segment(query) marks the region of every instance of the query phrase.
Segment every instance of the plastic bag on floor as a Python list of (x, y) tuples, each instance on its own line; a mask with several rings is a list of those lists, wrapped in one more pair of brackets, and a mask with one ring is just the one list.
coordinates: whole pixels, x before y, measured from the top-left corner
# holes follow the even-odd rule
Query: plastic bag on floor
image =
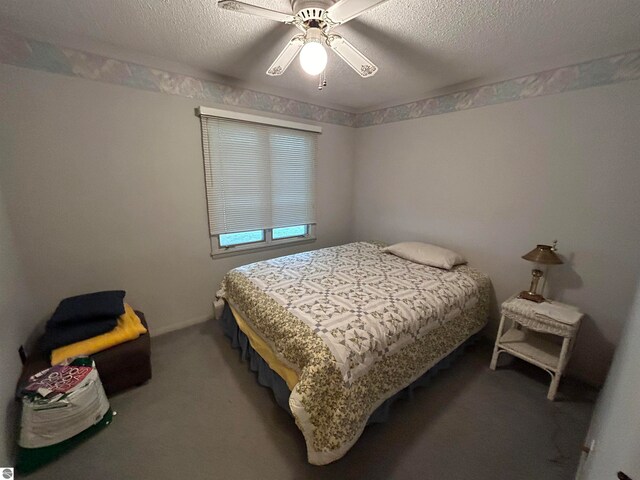
[(45, 370), (31, 377), (22, 391), (22, 410), (19, 439), (17, 471), (27, 473), (36, 469), (54, 459), (111, 422), (112, 413), (93, 360), (87, 357), (74, 359), (69, 365), (58, 365)]

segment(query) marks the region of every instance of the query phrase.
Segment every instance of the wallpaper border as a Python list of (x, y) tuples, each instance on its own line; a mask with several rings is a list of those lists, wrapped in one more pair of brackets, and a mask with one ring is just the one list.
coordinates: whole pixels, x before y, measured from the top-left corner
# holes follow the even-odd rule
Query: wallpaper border
[(599, 86), (640, 79), (640, 50), (630, 52), (558, 68), (447, 94), (359, 114), (358, 114), (355, 127), (365, 127), (448, 113), (497, 104)]
[(220, 83), (111, 58), (78, 50), (61, 47), (48, 43), (29, 39), (7, 32), (0, 32), (0, 63), (21, 67), (151, 91), (197, 99), (223, 105), (248, 108), (260, 111), (286, 115), (309, 120), (353, 127), (356, 121), (356, 114), (248, 89), (230, 86)]
[(640, 49), (630, 52), (545, 71), (443, 95), (358, 114), (334, 109), (248, 89), (236, 87), (77, 50), (57, 46), (50, 43), (37, 41), (6, 32), (0, 32), (0, 63), (151, 91), (197, 99), (223, 105), (246, 108), (320, 122), (352, 127), (366, 127), (436, 115), (587, 88), (640, 79)]

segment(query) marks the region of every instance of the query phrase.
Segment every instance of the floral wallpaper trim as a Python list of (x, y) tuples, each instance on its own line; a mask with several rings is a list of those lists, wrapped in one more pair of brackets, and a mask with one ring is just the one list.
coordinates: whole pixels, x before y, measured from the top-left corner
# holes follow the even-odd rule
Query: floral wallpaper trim
[(230, 106), (250, 108), (261, 111), (286, 115), (309, 120), (347, 126), (355, 126), (356, 114), (324, 107), (283, 97), (232, 86), (148, 67), (82, 51), (55, 46), (49, 43), (32, 40), (6, 32), (0, 32), (0, 63), (130, 87), (151, 91), (197, 99)]
[(628, 81), (640, 79), (640, 50), (546, 71), (453, 93), (359, 114), (355, 126), (362, 127), (377, 125), (452, 112), (524, 99)]
[(365, 127), (418, 118), (586, 88), (640, 79), (640, 50), (576, 64), (448, 94), (358, 114), (320, 106), (279, 96), (232, 86), (110, 58), (86, 52), (56, 46), (52, 44), (28, 39), (10, 33), (0, 32), (0, 63), (131, 87), (146, 90), (204, 100), (224, 105), (248, 108), (265, 112), (281, 114), (314, 121), (353, 127)]

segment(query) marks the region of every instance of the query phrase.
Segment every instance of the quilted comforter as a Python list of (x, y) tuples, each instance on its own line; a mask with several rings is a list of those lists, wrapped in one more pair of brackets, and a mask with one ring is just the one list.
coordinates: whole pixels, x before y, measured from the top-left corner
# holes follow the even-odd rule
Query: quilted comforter
[(226, 275), (219, 293), (269, 345), (279, 360), (297, 372), (299, 377), (289, 399), (290, 408), (305, 439), (310, 463), (321, 465), (337, 460), (349, 450), (361, 434), (371, 413), (384, 401), (411, 383), (486, 324), (490, 283), (487, 276), (464, 264), (448, 271), (415, 263), (384, 252), (378, 243), (358, 242), (268, 260), (236, 268)]

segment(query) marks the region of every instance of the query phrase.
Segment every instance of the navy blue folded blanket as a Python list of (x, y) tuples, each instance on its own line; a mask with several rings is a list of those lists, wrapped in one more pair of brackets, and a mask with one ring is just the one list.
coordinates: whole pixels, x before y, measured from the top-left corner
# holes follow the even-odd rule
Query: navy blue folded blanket
[(47, 324), (46, 330), (41, 340), (41, 347), (45, 352), (49, 352), (57, 348), (91, 338), (108, 332), (116, 328), (118, 317), (108, 318), (102, 317), (80, 322), (58, 325), (53, 325)]
[(103, 291), (66, 298), (60, 302), (53, 315), (47, 323), (45, 333), (41, 341), (41, 347), (45, 352), (106, 333), (114, 329), (117, 324), (118, 317), (125, 313), (124, 300), (125, 292), (121, 290), (114, 291)]
[(67, 298), (61, 301), (48, 323), (52, 326), (81, 322), (97, 318), (116, 318), (125, 313), (124, 304), (125, 291), (119, 290), (114, 291), (104, 291), (81, 295)]

